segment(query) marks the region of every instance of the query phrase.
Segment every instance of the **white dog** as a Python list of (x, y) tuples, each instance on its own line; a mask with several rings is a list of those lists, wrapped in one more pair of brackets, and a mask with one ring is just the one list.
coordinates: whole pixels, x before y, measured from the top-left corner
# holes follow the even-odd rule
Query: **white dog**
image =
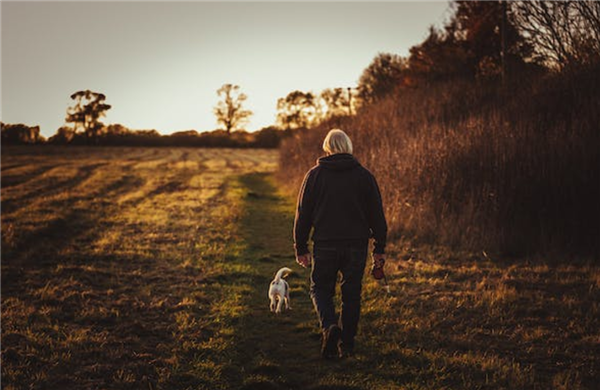
[(292, 272), (290, 268), (283, 267), (278, 271), (273, 280), (270, 284), (268, 295), (270, 300), (270, 308), (271, 312), (281, 313), (284, 302), (286, 309), (291, 309), (290, 303), (289, 292), (289, 285), (283, 278)]

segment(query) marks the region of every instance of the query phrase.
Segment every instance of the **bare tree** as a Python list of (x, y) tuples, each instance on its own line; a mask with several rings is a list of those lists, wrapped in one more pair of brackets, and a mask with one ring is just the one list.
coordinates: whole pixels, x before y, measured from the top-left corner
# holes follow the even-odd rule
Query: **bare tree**
[(240, 129), (248, 123), (248, 119), (253, 113), (252, 111), (244, 109), (243, 105), (247, 98), (245, 94), (240, 92), (240, 87), (237, 85), (225, 84), (217, 91), (217, 95), (222, 99), (218, 102), (213, 111), (216, 116), (218, 124), (224, 126), (228, 134), (232, 131)]
[(534, 58), (550, 67), (561, 69), (570, 65), (582, 65), (598, 61), (600, 50), (600, 2), (588, 0), (574, 1), (551, 1), (534, 0), (528, 1), (511, 2), (512, 15), (523, 36), (534, 45)]

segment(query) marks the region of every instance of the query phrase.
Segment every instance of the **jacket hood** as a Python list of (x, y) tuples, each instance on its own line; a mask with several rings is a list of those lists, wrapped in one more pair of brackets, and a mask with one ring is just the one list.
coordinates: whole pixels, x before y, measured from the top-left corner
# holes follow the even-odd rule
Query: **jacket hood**
[(355, 159), (353, 155), (345, 153), (341, 153), (339, 154), (335, 154), (319, 158), (316, 163), (323, 168), (338, 171), (348, 170), (356, 167), (361, 164)]

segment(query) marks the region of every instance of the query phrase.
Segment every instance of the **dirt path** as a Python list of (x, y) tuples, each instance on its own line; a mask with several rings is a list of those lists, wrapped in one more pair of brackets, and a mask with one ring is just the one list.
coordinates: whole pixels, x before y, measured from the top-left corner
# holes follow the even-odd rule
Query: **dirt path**
[[(311, 388), (323, 373), (322, 367), (326, 364), (319, 357), (320, 336), (317, 332), (317, 324), (308, 292), (308, 271), (295, 264), (292, 245), (291, 228), (293, 223), (291, 210), (293, 206), (288, 199), (278, 196), (270, 177), (263, 175), (249, 175), (241, 177), (240, 182), (247, 192), (245, 199), (245, 212), (242, 221), (242, 236), (248, 245), (243, 255), (238, 261), (252, 264), (252, 271), (255, 276), (251, 290), (246, 300), (248, 306), (246, 315), (240, 323), (236, 339), (244, 384), (246, 389), (280, 388)], [(267, 293), (269, 283), (276, 271), (285, 265), (294, 271), (288, 278), (291, 290), (292, 310), (276, 315), (269, 311)]]

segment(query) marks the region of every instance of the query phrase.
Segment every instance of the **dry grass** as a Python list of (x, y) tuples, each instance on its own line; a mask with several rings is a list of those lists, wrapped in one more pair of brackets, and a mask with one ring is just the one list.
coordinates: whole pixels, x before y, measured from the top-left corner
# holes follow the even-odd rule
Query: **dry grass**
[[(393, 294), (387, 295), (366, 275), (363, 312), (356, 360), (326, 363), (318, 357), (319, 335), (308, 292), (307, 272), (293, 263), (291, 240), (294, 200), (279, 193), (272, 178), (263, 173), (274, 169), (273, 152), (245, 150), (86, 148), (11, 148), (2, 150), (2, 386), (7, 389), (75, 388), (80, 389), (488, 389), (593, 389), (598, 378), (600, 271), (594, 263), (564, 261), (563, 265), (547, 264), (541, 260), (509, 261), (473, 253), (415, 247), (398, 240), (392, 244), (387, 268)], [(284, 265), (295, 269), (289, 279), (294, 310), (275, 318), (268, 312), (267, 285), (275, 270)]]
[[(225, 383), (218, 374), (222, 356), (215, 351), (226, 348), (228, 336), (217, 319), (223, 314), (213, 302), (217, 287), (212, 280), (229, 272), (223, 265), (226, 257), (236, 254), (235, 235), (240, 206), (226, 187), (233, 176), (249, 172), (272, 170), (274, 154), (270, 151), (204, 149), (74, 148), (18, 148), (2, 149), (2, 382), (5, 389), (48, 388), (183, 388), (211, 378), (209, 383)], [(214, 349), (215, 362), (204, 361), (198, 356)], [(227, 302), (226, 307), (232, 311), (233, 303)]]
[[(413, 364), (397, 363), (397, 370), (412, 369), (416, 372), (422, 371), (425, 364), (429, 388), (537, 388), (541, 389), (564, 388), (593, 388), (600, 364), (597, 357), (600, 346), (600, 338), (598, 317), (600, 292), (597, 280), (600, 270), (593, 262), (574, 265), (548, 265), (540, 260), (505, 261), (471, 253), (447, 252), (426, 247), (418, 250), (398, 244), (393, 247), (391, 257), (399, 259), (393, 262), (392, 287), (396, 294), (373, 306), (384, 305), (386, 309), (373, 311), (372, 318), (378, 333), (390, 335), (391, 354), (417, 360)], [(381, 312), (394, 312), (392, 316), (381, 316)], [(566, 380), (564, 387), (557, 385), (562, 380)]]
[(325, 134), (331, 127), (338, 126), (347, 131), (353, 140), (356, 155), (363, 164), (375, 173), (380, 185), (392, 234), (426, 242), (476, 250), (522, 256), (533, 253), (586, 255), (592, 257), (600, 255), (600, 201), (600, 133), (597, 128), (600, 121), (600, 78), (597, 72), (575, 75), (559, 75), (511, 84), (514, 89), (504, 90), (492, 84), (455, 81), (401, 90), (378, 104), (364, 109), (355, 117), (329, 122), (284, 141), (280, 156), (280, 176), (295, 189), (305, 173), (322, 153), (319, 149)]

